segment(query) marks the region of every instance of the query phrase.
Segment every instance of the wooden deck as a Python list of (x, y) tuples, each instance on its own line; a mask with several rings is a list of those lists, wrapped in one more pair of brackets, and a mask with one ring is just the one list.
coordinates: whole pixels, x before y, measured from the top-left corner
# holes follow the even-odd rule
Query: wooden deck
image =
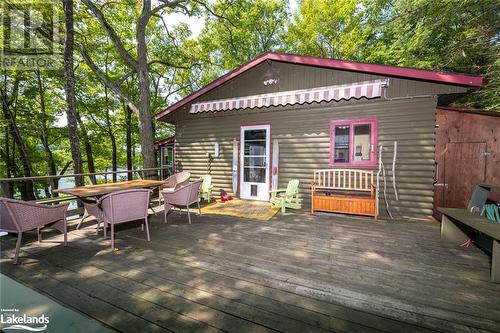
[(187, 217), (174, 214), (166, 226), (158, 216), (152, 219), (150, 244), (137, 225), (120, 228), (116, 237), (119, 250), (114, 253), (110, 252), (110, 241), (95, 235), (94, 223), (85, 223), (83, 228), (77, 231), (71, 225), (67, 249), (57, 243), (62, 237), (46, 235), (47, 241), (38, 244), (34, 233), (24, 239), (19, 266), (13, 266), (8, 258), (16, 240), (12, 237), (2, 237), (1, 272), (119, 331), (126, 332), (310, 332), (379, 332), (467, 332), (500, 331), (500, 284), (489, 283), (489, 257), (475, 248), (461, 248), (440, 241), (439, 225), (426, 222), (402, 222), (376, 223), (370, 219), (325, 215), (280, 215), (267, 222), (215, 216), (194, 216), (192, 225), (187, 225)]

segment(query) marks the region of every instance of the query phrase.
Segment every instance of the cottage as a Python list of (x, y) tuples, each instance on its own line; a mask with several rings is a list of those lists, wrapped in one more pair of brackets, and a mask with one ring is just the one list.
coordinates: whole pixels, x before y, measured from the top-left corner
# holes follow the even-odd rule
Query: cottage
[[(431, 217), (433, 210), (433, 196), (436, 108), (482, 86), (483, 82), (481, 77), (406, 68), (275, 53), (266, 53), (230, 72), (155, 115), (157, 120), (171, 123), (176, 126), (175, 147), (175, 166), (177, 170), (188, 170), (195, 176), (210, 173), (213, 177), (214, 189), (221, 189), (247, 200), (268, 200), (271, 187), (284, 187), (290, 179), (300, 179), (300, 190), (305, 202), (303, 207), (307, 208), (314, 169), (341, 168), (372, 170), (377, 173), (379, 169), (379, 150), (386, 173), (385, 180), (380, 177), (380, 186), (387, 189), (380, 191), (380, 216), (387, 213), (386, 204), (394, 216), (409, 217)], [(396, 162), (393, 176), (392, 167), (394, 156)]]

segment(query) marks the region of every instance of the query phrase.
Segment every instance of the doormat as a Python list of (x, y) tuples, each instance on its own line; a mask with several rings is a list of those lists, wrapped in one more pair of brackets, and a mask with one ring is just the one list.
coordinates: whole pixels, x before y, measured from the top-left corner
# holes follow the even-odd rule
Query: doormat
[(269, 220), (280, 210), (279, 207), (273, 207), (269, 202), (234, 199), (224, 202), (218, 201), (201, 208), (202, 214), (208, 214), (232, 216), (243, 218), (247, 218), (265, 221)]

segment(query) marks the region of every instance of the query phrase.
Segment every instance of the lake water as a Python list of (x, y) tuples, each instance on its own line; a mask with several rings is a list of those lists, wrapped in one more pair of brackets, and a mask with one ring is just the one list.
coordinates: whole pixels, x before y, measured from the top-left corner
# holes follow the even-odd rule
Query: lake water
[[(61, 189), (71, 188), (75, 186), (74, 178), (61, 178), (58, 183), (58, 188)], [(112, 175), (107, 175), (107, 177), (101, 175), (96, 176), (97, 183), (103, 183), (108, 182), (112, 182)], [(124, 181), (128, 179), (127, 172), (123, 173), (117, 173), (117, 181)], [(77, 208), (77, 204), (76, 200), (70, 202), (69, 210)], [(68, 216), (68, 220), (79, 218), (78, 214), (73, 216)], [(45, 193), (41, 189), (38, 194), (43, 197)], [(126, 169), (118, 169), (118, 172), (122, 170), (126, 171)], [(111, 171), (110, 169), (106, 171)]]

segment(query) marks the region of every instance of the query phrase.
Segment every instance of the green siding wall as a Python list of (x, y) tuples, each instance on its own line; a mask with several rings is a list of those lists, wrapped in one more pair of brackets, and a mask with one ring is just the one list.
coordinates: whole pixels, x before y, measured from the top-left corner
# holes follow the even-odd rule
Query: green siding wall
[[(383, 146), (383, 161), (386, 167), (387, 181), (387, 198), (393, 215), (399, 216), (428, 217), (432, 216), (433, 200), (433, 191), (436, 97), (395, 100), (356, 100), (296, 106), (278, 107), (249, 110), (239, 110), (191, 115), (178, 112), (175, 121), (177, 127), (176, 138), (176, 161), (178, 169), (192, 172), (194, 178), (208, 173), (208, 153), (213, 151), (213, 143), (220, 142), (220, 156), (213, 159), (210, 168), (213, 178), (215, 193), (221, 188), (231, 193), (232, 140), (240, 138), (240, 123), (271, 122), (271, 139), (278, 139), (280, 146), (280, 172), (279, 179), (280, 187), (284, 187), (291, 178), (300, 179), (300, 191), (304, 199), (304, 209), (310, 209), (310, 187), (314, 168), (329, 168), (329, 156), (330, 146), (329, 129), (331, 120), (357, 118), (375, 116), (379, 119), (378, 144)], [(399, 201), (395, 201), (392, 185), (391, 171), (394, 141), (398, 141), (398, 153), (396, 179), (399, 197)], [(381, 187), (380, 204), (380, 214), (385, 215), (385, 203)]]

